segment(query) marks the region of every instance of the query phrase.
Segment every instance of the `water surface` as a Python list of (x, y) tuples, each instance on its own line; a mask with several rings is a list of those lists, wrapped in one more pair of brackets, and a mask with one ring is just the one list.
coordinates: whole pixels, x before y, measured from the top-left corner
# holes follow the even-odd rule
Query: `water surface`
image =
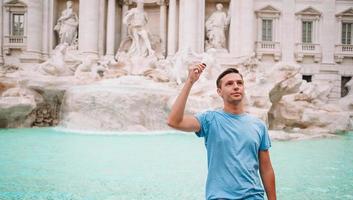
[[(0, 200), (26, 199), (31, 200), (48, 199), (71, 200), (114, 200), (204, 200), (204, 185), (207, 173), (206, 154), (203, 141), (192, 134), (132, 135), (91, 135), (71, 133), (55, 129), (1, 129), (0, 134)], [(306, 141), (274, 142), (271, 149), (271, 158), (276, 175), (278, 196), (279, 200), (310, 200), (353, 199), (353, 132), (333, 139), (321, 139)]]

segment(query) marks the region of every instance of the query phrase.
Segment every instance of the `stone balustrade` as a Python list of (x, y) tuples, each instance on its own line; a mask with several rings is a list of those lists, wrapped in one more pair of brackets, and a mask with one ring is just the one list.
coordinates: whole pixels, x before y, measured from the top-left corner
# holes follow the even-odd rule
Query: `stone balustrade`
[(4, 36), (4, 50), (7, 55), (9, 55), (11, 53), (11, 49), (16, 49), (25, 50), (27, 42), (27, 37), (25, 36)]
[(320, 44), (308, 43), (296, 43), (295, 53), (296, 61), (301, 62), (303, 61), (303, 59), (305, 56), (314, 57), (314, 61), (316, 62), (320, 62), (322, 57), (322, 52)]
[(256, 44), (256, 55), (259, 60), (261, 60), (264, 54), (265, 55), (272, 55), (274, 56), (274, 60), (277, 61), (280, 59), (281, 55), (280, 43), (279, 42), (265, 41), (257, 41)]
[(335, 58), (335, 62), (340, 63), (342, 62), (345, 57), (348, 58), (352, 58), (353, 56), (353, 45), (343, 44), (338, 44), (340, 45), (335, 45), (335, 52), (334, 56)]

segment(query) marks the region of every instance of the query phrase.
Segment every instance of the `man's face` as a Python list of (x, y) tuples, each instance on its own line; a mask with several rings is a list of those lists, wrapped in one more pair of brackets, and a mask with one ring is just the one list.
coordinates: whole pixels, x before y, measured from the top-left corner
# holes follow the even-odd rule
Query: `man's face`
[(226, 75), (221, 79), (221, 87), (217, 89), (217, 93), (222, 97), (225, 102), (232, 104), (237, 104), (241, 102), (244, 96), (244, 83), (242, 78), (239, 74), (235, 73), (231, 73)]

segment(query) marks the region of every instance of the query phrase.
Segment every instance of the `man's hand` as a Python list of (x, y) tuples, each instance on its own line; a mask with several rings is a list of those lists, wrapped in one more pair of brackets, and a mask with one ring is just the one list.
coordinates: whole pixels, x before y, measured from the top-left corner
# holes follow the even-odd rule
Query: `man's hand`
[(188, 76), (187, 81), (190, 81), (192, 84), (196, 82), (199, 78), (204, 69), (205, 69), (206, 65), (207, 64), (201, 63), (200, 64), (192, 65), (189, 67), (189, 72)]

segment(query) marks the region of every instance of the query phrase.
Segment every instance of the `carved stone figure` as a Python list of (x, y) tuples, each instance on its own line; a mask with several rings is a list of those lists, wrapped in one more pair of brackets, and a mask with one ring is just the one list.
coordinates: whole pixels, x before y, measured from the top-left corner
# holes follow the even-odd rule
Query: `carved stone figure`
[(76, 42), (77, 34), (77, 30), (79, 22), (77, 14), (74, 12), (72, 7), (73, 3), (72, 1), (67, 1), (66, 3), (67, 9), (63, 10), (61, 15), (57, 22), (56, 26), (55, 24), (54, 30), (58, 32), (59, 37), (60, 41), (60, 44), (66, 43), (71, 46), (75, 44)]
[(173, 63), (174, 65), (172, 71), (172, 76), (178, 85), (179, 85), (187, 78), (188, 66), (192, 61), (195, 56), (190, 47), (188, 47), (178, 51), (175, 55), (173, 59)]
[(78, 79), (85, 80), (83, 79), (92, 80), (98, 80), (102, 78), (103, 77), (103, 73), (108, 69), (110, 62), (109, 60), (100, 60), (96, 61), (94, 57), (86, 56), (82, 61), (82, 62), (77, 68), (75, 72), (75, 78)]
[(205, 25), (206, 31), (206, 50), (210, 48), (221, 49), (225, 49), (226, 47), (226, 36), (225, 32), (227, 29), (230, 22), (230, 20), (229, 15), (227, 18), (227, 14), (223, 11), (223, 6), (220, 2), (216, 5), (216, 9), (207, 20)]
[(52, 57), (46, 61), (40, 64), (38, 69), (41, 74), (45, 75), (60, 76), (64, 76), (73, 75), (73, 72), (69, 67), (65, 65), (65, 58), (66, 52), (68, 45), (67, 43), (62, 43), (64, 44), (59, 44), (54, 50)]
[(149, 36), (149, 34), (145, 27), (148, 22), (148, 17), (146, 13), (145, 11), (144, 13), (144, 5), (143, 0), (140, 0), (136, 2), (138, 7), (130, 9), (126, 14), (123, 19), (123, 23), (128, 25), (128, 36), (132, 41), (131, 45), (129, 49), (128, 54), (131, 56), (140, 56), (144, 57), (152, 55), (154, 55), (154, 51), (152, 48)]
[(180, 85), (187, 77), (188, 69), (189, 65), (193, 64), (194, 63), (202, 63), (206, 64), (206, 68), (203, 76), (201, 76), (200, 80), (201, 82), (206, 80), (206, 78), (211, 81), (214, 77), (213, 75), (215, 70), (217, 73), (220, 71), (220, 67), (215, 58), (216, 57), (215, 52), (216, 50), (212, 48), (208, 53), (203, 53), (199, 54), (193, 51), (192, 51), (190, 47), (188, 47), (179, 51), (178, 51), (174, 57), (173, 62), (174, 65), (172, 71), (172, 76), (175, 80), (178, 85)]

